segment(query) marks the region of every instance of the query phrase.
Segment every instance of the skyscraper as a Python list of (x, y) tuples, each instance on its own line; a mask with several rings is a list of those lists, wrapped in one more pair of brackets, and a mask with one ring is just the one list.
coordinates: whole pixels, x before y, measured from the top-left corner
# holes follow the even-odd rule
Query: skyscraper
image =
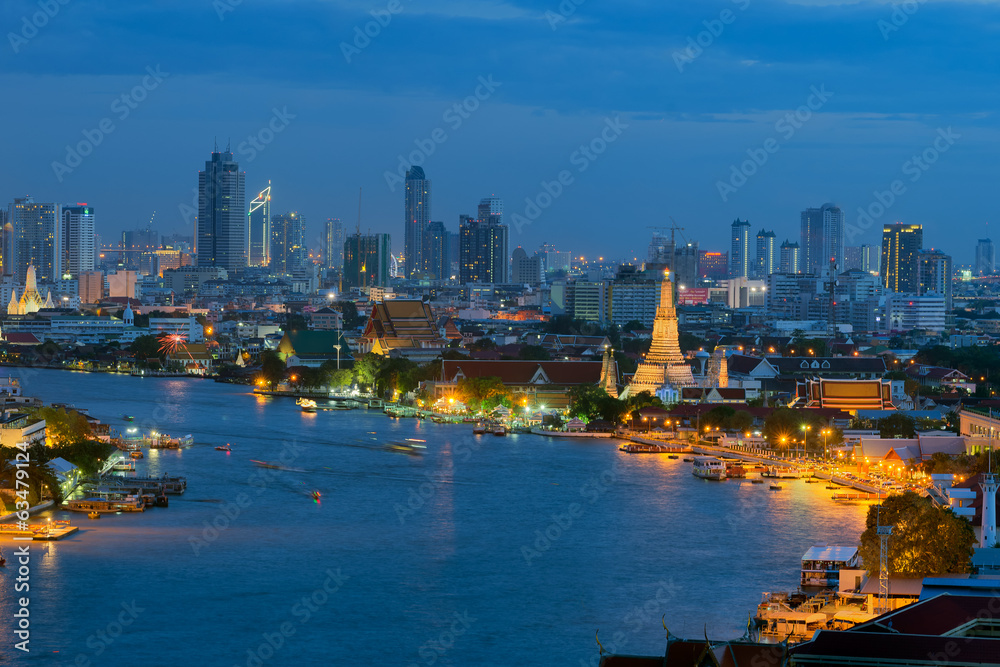
[[(502, 208), (500, 213), (490, 212), (486, 213), (486, 221), (466, 215), (460, 216), (460, 281), (462, 285), (475, 282), (496, 284), (507, 282), (509, 257), (508, 250), (508, 227), (502, 223)], [(495, 205), (491, 202), (489, 206), (491, 211)], [(480, 211), (484, 210), (481, 203)]]
[(346, 290), (355, 287), (388, 286), (389, 280), (391, 257), (391, 242), (389, 234), (356, 234), (349, 235), (344, 244), (344, 265), (342, 289)]
[(801, 272), (800, 244), (791, 242), (787, 240), (781, 244), (780, 251), (780, 258), (779, 265), (780, 273), (787, 274), (796, 274)]
[(831, 203), (826, 203), (822, 207), (805, 209), (801, 214), (801, 226), (802, 272), (818, 275), (829, 267), (831, 259), (835, 261), (837, 265), (842, 267), (843, 261), (844, 217), (843, 210)]
[(344, 261), (344, 243), (346, 239), (343, 224), (339, 218), (328, 218), (325, 223), (324, 238), (324, 245), (325, 245), (323, 258), (326, 268), (342, 269)]
[(778, 250), (776, 244), (776, 236), (774, 232), (761, 229), (758, 233), (756, 239), (756, 258), (755, 275), (759, 278), (765, 278), (776, 271), (778, 260)]
[(197, 245), (196, 253), (198, 267), (220, 267), (232, 271), (246, 267), (248, 259), (247, 222), (245, 215), (245, 173), (240, 171), (231, 151), (219, 152), (216, 147), (203, 171), (199, 172), (199, 200)]
[(423, 235), (430, 220), (431, 208), (431, 181), (427, 180), (421, 167), (415, 166), (406, 171), (404, 197), (405, 217), (404, 240), (404, 277), (408, 279), (419, 278), (426, 269), (423, 254)]
[(270, 259), (270, 253), (271, 193), (271, 182), (268, 180), (268, 185), (251, 201), (248, 214), (249, 266), (258, 267), (268, 267)]
[(67, 205), (62, 208), (63, 242), (63, 271), (74, 279), (78, 279), (79, 275), (84, 272), (93, 271), (95, 264), (95, 226), (94, 209), (84, 204)]
[(8, 217), (13, 227), (14, 241), (14, 274), (18, 282), (24, 283), (29, 264), (34, 266), (38, 282), (53, 282), (62, 278), (63, 270), (63, 226), (61, 216), (61, 205), (54, 203), (36, 203), (29, 197), (15, 199), (11, 205)]
[(979, 276), (992, 275), (995, 271), (995, 249), (991, 239), (987, 238), (978, 240), (975, 252), (975, 262), (973, 274)]
[(917, 254), (919, 285), (918, 295), (923, 296), (933, 295), (945, 297), (945, 310), (946, 314), (952, 310), (952, 257), (934, 248), (929, 250), (919, 250)]
[(305, 219), (296, 212), (292, 212), (272, 216), (271, 225), (270, 260), (269, 267), (272, 273), (292, 274), (305, 268), (307, 259), (307, 254), (305, 246)]
[(883, 231), (881, 271), (884, 287), (894, 292), (918, 293), (919, 279), (917, 252), (922, 248), (922, 226), (895, 223), (884, 225)]
[(751, 268), (750, 247), (750, 224), (747, 220), (741, 221), (738, 217), (731, 225), (731, 244), (729, 277), (749, 277)]
[(424, 246), (423, 251), (425, 266), (425, 272), (428, 278), (438, 280), (445, 280), (451, 275), (450, 262), (450, 234), (445, 227), (444, 223), (440, 221), (430, 221), (424, 233)]
[(495, 196), (492, 196), (481, 199), (478, 208), (478, 219), (489, 224), (503, 224), (503, 203), (501, 198)]
[(540, 285), (544, 280), (543, 259), (541, 254), (537, 253), (529, 257), (524, 249), (520, 245), (512, 252), (511, 263), (511, 282), (522, 285), (526, 284), (534, 287)]
[(851, 246), (845, 247), (843, 271), (848, 271), (854, 269), (860, 270), (869, 273), (878, 273), (879, 269), (880, 257), (881, 251), (879, 247), (871, 245), (862, 245), (858, 246)]

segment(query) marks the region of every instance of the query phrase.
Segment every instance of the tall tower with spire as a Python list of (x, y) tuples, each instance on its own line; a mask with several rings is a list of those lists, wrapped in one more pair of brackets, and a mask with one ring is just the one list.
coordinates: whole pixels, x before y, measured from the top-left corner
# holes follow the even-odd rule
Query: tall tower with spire
[(988, 472), (984, 474), (980, 485), (983, 495), (981, 522), (981, 531), (980, 548), (992, 548), (997, 542), (996, 509), (996, 496), (999, 484), (992, 470), (992, 428), (989, 443), (989, 456)]
[(651, 346), (643, 361), (639, 365), (624, 395), (634, 395), (644, 391), (652, 393), (666, 384), (676, 387), (690, 386), (695, 384), (691, 369), (685, 362), (680, 350), (676, 309), (674, 303), (674, 284), (668, 270), (661, 284), (660, 303), (654, 320)]

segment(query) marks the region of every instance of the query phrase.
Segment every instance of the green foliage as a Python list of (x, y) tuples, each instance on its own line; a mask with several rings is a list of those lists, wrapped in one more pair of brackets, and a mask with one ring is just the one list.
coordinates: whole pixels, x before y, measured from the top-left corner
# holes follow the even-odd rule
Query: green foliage
[(285, 316), (285, 321), (281, 329), (286, 332), (291, 331), (308, 330), (308, 320), (304, 315), (297, 313), (290, 313)]
[(89, 439), (92, 435), (91, 427), (83, 415), (73, 410), (68, 411), (62, 408), (43, 407), (34, 411), (28, 421), (33, 423), (44, 420), (46, 424), (46, 435), (50, 444), (54, 446), (60, 446), (78, 442)]
[(138, 337), (129, 347), (129, 351), (138, 359), (161, 359), (160, 343), (156, 336), (150, 335), (144, 335)]
[[(570, 405), (569, 409), (570, 415), (589, 421), (595, 419), (604, 419), (614, 424), (620, 423), (629, 412), (629, 405), (624, 401), (614, 398), (597, 385), (578, 385), (569, 391)], [(639, 399), (637, 405), (644, 399)], [(645, 392), (648, 400), (649, 395)]]
[(85, 440), (62, 446), (49, 448), (48, 452), (52, 458), (62, 458), (77, 466), (85, 475), (93, 475), (98, 473), (104, 461), (108, 459), (116, 449), (112, 444), (94, 440)]
[(459, 378), (457, 385), (457, 392), (459, 400), (474, 410), (491, 410), (501, 404), (511, 408), (513, 395), (499, 377), (481, 377), (479, 378)]
[(915, 423), (914, 419), (903, 414), (897, 413), (884, 418), (877, 420), (875, 427), (879, 429), (881, 438), (894, 438), (898, 437), (907, 438), (913, 438), (915, 434)]
[(695, 350), (705, 349), (706, 352), (711, 352), (713, 347), (703, 339), (690, 333), (683, 332), (680, 333), (678, 338), (681, 351), (684, 352)]
[(22, 482), (27, 482), (28, 501), (31, 506), (37, 505), (47, 495), (60, 502), (61, 496), (58, 480), (47, 462), (51, 459), (51, 451), (42, 444), (37, 444), (28, 449), (28, 464), (26, 468), (17, 468), (16, 454), (20, 451), (16, 448), (0, 448), (0, 484), (9, 488), (16, 488), (18, 469), (27, 472), (27, 479), (22, 478)]
[(335, 304), (335, 308), (342, 313), (344, 329), (352, 330), (365, 325), (367, 321), (367, 317), (359, 314), (355, 303), (350, 301), (340, 301)]
[(260, 354), (261, 372), (261, 376), (272, 391), (284, 377), (286, 368), (285, 362), (276, 351), (270, 350), (265, 350)]
[(362, 358), (355, 361), (354, 371), (360, 384), (367, 387), (374, 388), (380, 374), (385, 366), (388, 362), (388, 358), (372, 353), (367, 353)]
[[(928, 498), (921, 497), (910, 490), (901, 495), (893, 495), (883, 501), (881, 507), (881, 524), (894, 526), (888, 542), (887, 562), (889, 573), (913, 578), (948, 573), (969, 573), (976, 537), (970, 522), (947, 509), (938, 507)], [(876, 530), (879, 520), (879, 511), (876, 505), (869, 509), (859, 550), (863, 562), (870, 576), (878, 576), (880, 541)]]
[(644, 330), (647, 328), (641, 321), (637, 320), (631, 320), (622, 325), (622, 332), (627, 333), (638, 330)]
[(349, 386), (353, 383), (354, 375), (350, 370), (343, 369), (339, 370), (333, 370), (328, 377), (328, 382), (331, 387), (342, 387)]
[(547, 361), (551, 358), (548, 351), (544, 348), (540, 346), (531, 345), (527, 345), (522, 348), (518, 354), (518, 359), (525, 360), (530, 360)]
[[(773, 411), (766, 420), (762, 430), (762, 434), (771, 446), (776, 448), (795, 449), (805, 436), (806, 450), (817, 451), (822, 451), (824, 446), (823, 429), (828, 429), (832, 432), (826, 438), (827, 445), (834, 445), (842, 441), (842, 434), (838, 429), (830, 427), (822, 418), (807, 411), (787, 408), (780, 408)], [(802, 426), (807, 426), (808, 430), (804, 432)]]

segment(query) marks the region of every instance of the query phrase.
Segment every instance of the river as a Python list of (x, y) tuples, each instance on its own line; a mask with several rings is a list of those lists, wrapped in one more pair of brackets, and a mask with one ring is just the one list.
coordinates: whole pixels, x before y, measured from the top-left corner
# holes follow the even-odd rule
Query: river
[[(857, 544), (867, 507), (835, 505), (824, 485), (789, 480), (781, 492), (739, 481), (711, 482), (692, 477), (690, 463), (655, 455), (623, 455), (613, 441), (577, 442), (531, 435), (474, 436), (468, 426), (391, 419), (374, 410), (302, 413), (291, 400), (252, 397), (245, 387), (192, 379), (148, 378), (25, 369), (20, 373), (25, 393), (50, 402), (71, 403), (122, 429), (121, 414), (134, 415), (136, 427), (196, 438), (192, 449), (148, 452), (139, 470), (187, 476), (188, 490), (168, 507), (89, 520), (83, 515), (55, 511), (45, 517), (72, 519), (81, 532), (58, 543), (31, 542), (31, 652), (16, 651), (7, 632), (0, 657), (38, 665), (324, 665), (342, 663), (397, 665), (597, 664), (596, 630), (607, 649), (660, 655), (665, 646), (661, 615), (674, 635), (726, 638), (740, 636), (763, 591), (795, 589), (802, 555), (812, 544)], [(12, 567), (0, 572), (0, 628), (16, 609)], [(414, 458), (378, 449), (380, 443), (403, 438), (426, 440), (427, 455)], [(250, 459), (285, 462), (288, 471), (256, 467)], [(9, 557), (15, 543), (0, 539)], [(232, 454), (213, 449), (232, 442)]]

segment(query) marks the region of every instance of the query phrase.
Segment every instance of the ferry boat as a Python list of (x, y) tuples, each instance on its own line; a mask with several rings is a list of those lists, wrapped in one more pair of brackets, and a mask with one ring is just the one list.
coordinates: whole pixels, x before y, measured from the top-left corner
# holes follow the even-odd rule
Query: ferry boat
[(311, 413), (316, 412), (317, 406), (316, 401), (311, 399), (305, 398), (298, 398), (297, 403), (304, 412)]
[(133, 459), (140, 459), (144, 458), (144, 455), (142, 451), (138, 450), (132, 450), (129, 455)]
[(481, 423), (477, 423), (473, 428), (473, 434), (480, 435), (485, 434), (487, 430), (485, 425)]
[(139, 497), (132, 497), (120, 499), (108, 499), (92, 497), (83, 499), (67, 501), (63, 506), (65, 510), (90, 513), (144, 512), (146, 503)]
[(112, 471), (123, 472), (133, 472), (136, 470), (136, 466), (135, 461), (131, 460), (122, 459), (115, 462), (112, 467)]
[(214, 448), (219, 451), (231, 452), (231, 446), (228, 442), (226, 445), (218, 446)]
[(725, 461), (726, 467), (726, 478), (737, 478), (739, 479), (746, 478), (747, 472), (740, 461), (729, 461)]
[(121, 417), (124, 421), (128, 422), (132, 422), (134, 421), (134, 417), (132, 415), (122, 414)]
[(722, 481), (726, 478), (726, 465), (724, 461), (714, 457), (695, 457), (692, 473), (696, 476), (705, 479)]
[(624, 452), (633, 454), (642, 453), (658, 454), (667, 452), (668, 450), (660, 445), (639, 443), (627, 443), (619, 447), (619, 450)]
[(492, 429), (492, 433), (494, 436), (498, 436), (502, 437), (507, 435), (506, 428), (502, 425), (497, 425)]
[(762, 473), (764, 477), (779, 479), (796, 479), (800, 477), (799, 473), (796, 469), (792, 468), (776, 466), (770, 466)]

